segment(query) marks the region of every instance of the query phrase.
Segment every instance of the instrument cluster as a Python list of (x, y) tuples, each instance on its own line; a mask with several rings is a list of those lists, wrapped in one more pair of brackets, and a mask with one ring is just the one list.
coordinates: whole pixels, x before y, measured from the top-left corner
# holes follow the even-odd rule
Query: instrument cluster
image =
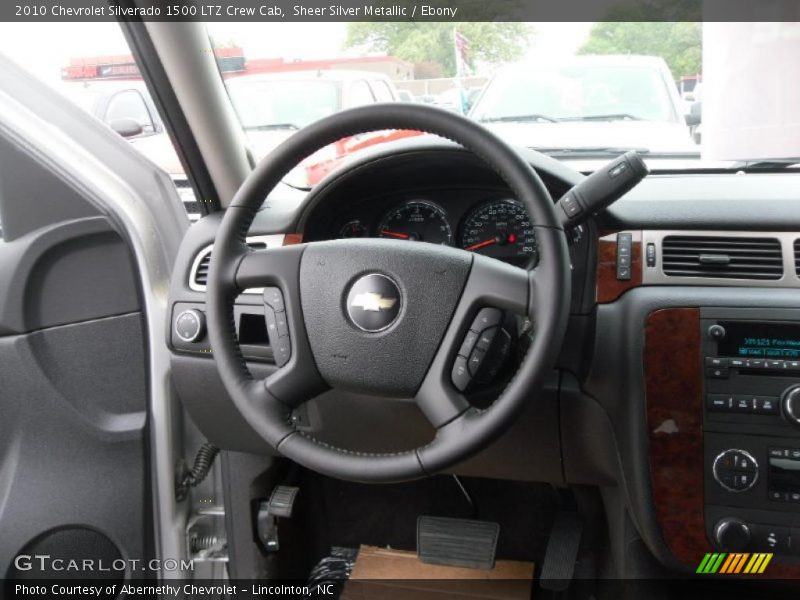
[(516, 200), (503, 195), (493, 194), (479, 194), (466, 202), (447, 193), (439, 197), (429, 194), (416, 194), (402, 199), (396, 198), (365, 206), (360, 211), (347, 214), (336, 223), (336, 231), (330, 236), (339, 238), (374, 237), (448, 245), (482, 254), (521, 266), (537, 259), (537, 248), (534, 229), (524, 206)]

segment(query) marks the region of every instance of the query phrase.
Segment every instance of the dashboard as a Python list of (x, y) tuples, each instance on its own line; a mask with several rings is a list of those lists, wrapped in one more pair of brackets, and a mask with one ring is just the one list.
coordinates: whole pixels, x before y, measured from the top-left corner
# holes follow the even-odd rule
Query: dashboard
[[(487, 477), (618, 487), (620, 498), (651, 553), (665, 566), (694, 569), (705, 552), (733, 548), (725, 533), (750, 528), (749, 550), (774, 552), (778, 561), (800, 560), (800, 551), (790, 540), (800, 540), (800, 466), (800, 411), (799, 376), (797, 341), (800, 320), (800, 177), (796, 174), (701, 174), (651, 175), (619, 201), (569, 235), (573, 294), (569, 327), (553, 376), (517, 423), (497, 445), (454, 471)], [(383, 155), (343, 171), (340, 176), (308, 193), (282, 186), (271, 194), (249, 232), (252, 244), (276, 245), (354, 237), (378, 237), (450, 245), (519, 265), (539, 258), (530, 220), (503, 182), (469, 155), (447, 146), (409, 146), (406, 151)], [(411, 446), (428, 434), (421, 422), (410, 422), (408, 402), (340, 394), (322, 398), (297, 419), (330, 444), (373, 451), (399, 451), (385, 441), (396, 434)], [(183, 344), (171, 339), (173, 376), (178, 393), (204, 432), (243, 452), (265, 453), (246, 425), (229, 415), (230, 407), (204, 343)], [(185, 309), (204, 310), (204, 270), (221, 217), (213, 214), (193, 225), (182, 244), (170, 291), (171, 318)], [(256, 377), (272, 371), (267, 334), (251, 327), (263, 323), (261, 295), (244, 293), (238, 300), (235, 318), (245, 360)], [(547, 157), (523, 151), (556, 200), (582, 177)], [(755, 459), (730, 477), (723, 458)], [(361, 411), (370, 416), (362, 422), (341, 417)], [(721, 325), (727, 333), (722, 339), (712, 337)], [(771, 532), (784, 546), (770, 546)], [(724, 253), (728, 261), (709, 260)]]
[(491, 188), (481, 189), (450, 188), (430, 190), (425, 188), (367, 198), (347, 205), (319, 239), (370, 237), (416, 241), (453, 246), (502, 260), (519, 267), (537, 259), (537, 249), (534, 229), (524, 206), (503, 190)]

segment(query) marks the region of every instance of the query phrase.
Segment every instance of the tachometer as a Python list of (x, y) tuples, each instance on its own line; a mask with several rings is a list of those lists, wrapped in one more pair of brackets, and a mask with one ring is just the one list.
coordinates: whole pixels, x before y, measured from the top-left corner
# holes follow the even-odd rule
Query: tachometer
[(401, 204), (387, 213), (378, 225), (377, 232), (378, 237), (415, 241), (422, 241), (431, 243), (449, 245), (453, 245), (453, 234), (445, 212), (441, 207), (432, 202), (421, 200), (412, 200)]
[(535, 234), (531, 221), (523, 205), (516, 200), (494, 200), (482, 204), (468, 214), (463, 223), (461, 238), (461, 247), (466, 250), (477, 252), (515, 264), (521, 265), (536, 258), (537, 252)]

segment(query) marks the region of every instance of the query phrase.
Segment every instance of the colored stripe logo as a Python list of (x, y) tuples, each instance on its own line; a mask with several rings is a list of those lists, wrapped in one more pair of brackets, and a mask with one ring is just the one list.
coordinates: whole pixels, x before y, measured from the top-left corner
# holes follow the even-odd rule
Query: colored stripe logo
[(707, 553), (696, 570), (697, 574), (762, 574), (773, 557), (773, 553)]

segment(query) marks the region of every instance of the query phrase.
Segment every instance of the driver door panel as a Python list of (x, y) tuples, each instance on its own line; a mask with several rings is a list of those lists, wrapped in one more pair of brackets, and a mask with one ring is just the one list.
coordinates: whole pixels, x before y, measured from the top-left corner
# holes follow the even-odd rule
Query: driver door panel
[[(45, 574), (20, 556), (46, 554), (56, 557), (102, 560), (106, 567), (121, 558), (145, 561), (152, 553), (146, 441), (147, 403), (143, 317), (134, 263), (126, 243), (103, 214), (34, 160), (0, 139), (0, 218), (3, 238), (0, 242), (0, 420), (0, 572), (5, 577), (36, 577)], [(118, 563), (112, 577), (140, 577), (147, 574)]]

